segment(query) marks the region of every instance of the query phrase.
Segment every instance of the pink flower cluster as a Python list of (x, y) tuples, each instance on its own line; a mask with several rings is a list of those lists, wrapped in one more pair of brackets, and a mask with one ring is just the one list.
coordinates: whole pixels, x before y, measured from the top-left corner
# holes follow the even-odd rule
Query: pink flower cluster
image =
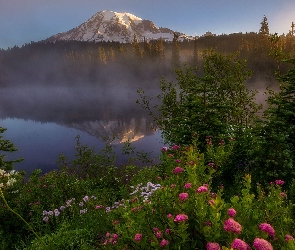
[(183, 172), (184, 169), (178, 166), (179, 167), (176, 167), (173, 171), (174, 174), (177, 175)]
[(254, 240), (253, 247), (258, 250), (273, 250), (273, 248), (270, 242), (267, 241), (263, 239), (259, 238), (255, 238)]
[(185, 189), (187, 189), (191, 188), (191, 183), (186, 183), (184, 186)]
[(212, 200), (210, 200), (207, 202), (213, 206), (215, 206), (215, 201), (211, 199)]
[(231, 246), (234, 250), (249, 250), (251, 249), (249, 245), (245, 242), (242, 240), (236, 238), (233, 242)]
[(181, 193), (179, 194), (179, 198), (182, 202), (183, 201), (187, 200), (189, 195), (187, 194), (189, 193)]
[(176, 217), (174, 218), (174, 222), (182, 222), (187, 220), (188, 218), (189, 217), (185, 214), (180, 214), (176, 215)]
[(180, 146), (176, 145), (174, 145), (173, 147), (172, 145), (172, 150), (176, 150), (180, 149)]
[(285, 241), (287, 242), (291, 240), (295, 240), (294, 239), (291, 235), (285, 235)]
[(278, 185), (283, 185), (284, 183), (284, 181), (282, 180), (275, 180), (275, 183)]
[(201, 186), (197, 189), (197, 191), (195, 192), (199, 193), (208, 192), (208, 186), (209, 185), (205, 184)]
[(209, 250), (220, 250), (221, 249), (219, 244), (215, 242), (210, 242), (206, 244), (206, 249)]
[(236, 214), (236, 210), (232, 208), (229, 208), (228, 210), (228, 214), (230, 217), (234, 217)]
[(160, 243), (160, 247), (164, 247), (168, 245), (169, 243), (169, 241), (165, 239), (163, 239)]
[(114, 245), (117, 244), (118, 236), (119, 238), (118, 234), (113, 234), (111, 235), (110, 233), (106, 233), (106, 238), (107, 238), (103, 244), (103, 245), (112, 244)]
[(271, 225), (267, 223), (263, 223), (259, 225), (259, 229), (267, 233), (269, 234), (267, 235), (274, 236), (275, 236), (275, 231)]
[(225, 221), (223, 226), (224, 230), (226, 230), (228, 232), (232, 232), (238, 234), (240, 234), (242, 229), (242, 226), (236, 221), (232, 218), (229, 218), (229, 219)]
[(135, 234), (134, 239), (135, 241), (140, 242), (142, 238), (142, 234)]

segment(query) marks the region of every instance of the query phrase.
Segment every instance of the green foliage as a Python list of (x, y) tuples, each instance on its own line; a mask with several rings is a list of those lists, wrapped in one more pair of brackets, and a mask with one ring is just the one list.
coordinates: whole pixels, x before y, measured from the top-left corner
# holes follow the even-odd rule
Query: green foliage
[[(3, 134), (6, 130), (6, 128), (0, 127), (0, 147), (0, 151), (7, 152), (13, 152), (17, 151), (17, 149), (11, 141), (3, 139), (3, 137), (1, 134)], [(0, 157), (0, 169), (8, 170), (12, 170), (13, 169), (13, 165), (15, 162), (19, 162), (23, 160), (24, 159), (10, 160), (8, 161), (4, 160), (5, 156), (6, 156), (5, 154), (1, 154)]]
[(63, 249), (67, 250), (80, 249), (86, 250), (95, 249), (92, 245), (94, 236), (91, 231), (86, 228), (77, 229), (73, 229), (71, 224), (64, 223), (55, 233), (49, 234), (44, 235), (41, 240), (37, 240), (33, 241), (31, 246), (23, 248), (29, 250), (39, 249), (40, 250), (46, 250)]
[(203, 67), (199, 69), (188, 67), (184, 70), (180, 69), (176, 71), (177, 77), (177, 83), (161, 81), (161, 92), (158, 97), (160, 104), (155, 106), (157, 112), (153, 112), (151, 105), (151, 101), (145, 96), (143, 91), (138, 91), (141, 95), (141, 106), (149, 110), (160, 130), (166, 143), (170, 144), (191, 145), (197, 136), (200, 146), (200, 150), (205, 151), (204, 142), (209, 135), (213, 138), (213, 144), (217, 144), (226, 138), (230, 137), (234, 138), (237, 142), (232, 152), (231, 159), (218, 180), (224, 184), (235, 183), (235, 176), (238, 179), (250, 170), (249, 167), (252, 163), (254, 153), (252, 149), (259, 141), (256, 133), (256, 127), (257, 111), (262, 107), (255, 102), (255, 96), (257, 92), (246, 88), (245, 82), (251, 73), (246, 69), (246, 62), (237, 58), (237, 54), (224, 55), (215, 51), (203, 51)]
[[(162, 131), (164, 139), (169, 143), (174, 143), (184, 145), (188, 145), (192, 142), (194, 135), (198, 135), (200, 141), (205, 141), (206, 136), (209, 135), (215, 139), (220, 140), (229, 135), (236, 136), (244, 129), (251, 125), (255, 118), (255, 114), (260, 107), (254, 101), (255, 91), (248, 90), (245, 86), (244, 82), (248, 78), (250, 73), (245, 69), (246, 65), (244, 61), (236, 59), (236, 55), (225, 56), (219, 53), (212, 51), (205, 51), (203, 56), (204, 60), (204, 65), (202, 71), (203, 76), (198, 75), (198, 70), (193, 68), (187, 67), (185, 71), (180, 69), (176, 71), (177, 77), (177, 85), (171, 82), (161, 81), (161, 93), (158, 97), (161, 103), (157, 108), (160, 114), (159, 117), (155, 117), (157, 124)], [(149, 103), (142, 101), (143, 106), (148, 107)]]
[(294, 66), (286, 74), (277, 76), (280, 83), (280, 90), (277, 92), (269, 89), (268, 92), (269, 97), (267, 101), (269, 106), (264, 115), (265, 118), (261, 132), (261, 141), (255, 169), (255, 179), (257, 180), (261, 179), (265, 182), (269, 182), (273, 178), (281, 178), (286, 180), (290, 183), (295, 176), (294, 167), (295, 157), (294, 159), (295, 141), (295, 101), (294, 103), (295, 95), (295, 60), (287, 60)]

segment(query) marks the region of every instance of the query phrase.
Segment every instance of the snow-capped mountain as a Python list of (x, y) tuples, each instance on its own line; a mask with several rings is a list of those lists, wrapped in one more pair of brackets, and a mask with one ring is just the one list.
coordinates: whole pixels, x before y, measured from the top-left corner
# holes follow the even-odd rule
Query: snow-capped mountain
[(138, 41), (142, 41), (145, 37), (146, 40), (154, 40), (162, 38), (164, 40), (168, 41), (172, 41), (174, 36), (174, 31), (167, 28), (159, 28), (155, 26), (153, 22), (148, 20), (144, 20), (136, 16), (129, 13), (121, 13), (112, 11), (104, 10), (106, 11), (101, 11), (92, 16), (91, 18), (82, 24), (77, 27), (65, 32), (60, 33), (49, 38), (45, 41), (69, 40), (84, 41), (93, 41), (97, 42), (104, 41), (113, 41), (125, 43), (132, 42), (134, 38), (134, 35), (136, 35)]

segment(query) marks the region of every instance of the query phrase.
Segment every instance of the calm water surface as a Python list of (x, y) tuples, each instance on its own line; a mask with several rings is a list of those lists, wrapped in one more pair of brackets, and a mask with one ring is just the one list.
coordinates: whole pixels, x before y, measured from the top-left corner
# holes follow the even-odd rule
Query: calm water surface
[(38, 168), (46, 172), (58, 168), (57, 160), (61, 152), (70, 159), (74, 158), (75, 154), (76, 136), (79, 135), (81, 144), (94, 147), (96, 152), (105, 147), (105, 139), (112, 141), (119, 162), (124, 164), (125, 159), (121, 152), (123, 142), (129, 140), (137, 151), (151, 152), (153, 156), (157, 156), (162, 146), (160, 132), (151, 129), (151, 120), (139, 106), (135, 104), (136, 98), (134, 90), (120, 89), (116, 91), (112, 89), (88, 88), (41, 88), (12, 88), (0, 89), (0, 126), (8, 129), (4, 133), (4, 138), (13, 142), (18, 151), (8, 155), (8, 159), (25, 158), (23, 162), (15, 164), (15, 170), (24, 170), (29, 173)]

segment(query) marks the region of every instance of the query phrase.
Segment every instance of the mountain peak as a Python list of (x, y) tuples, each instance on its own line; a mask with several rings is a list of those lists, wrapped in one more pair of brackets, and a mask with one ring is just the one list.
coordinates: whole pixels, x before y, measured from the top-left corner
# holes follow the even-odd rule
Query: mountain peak
[(174, 31), (167, 28), (157, 28), (153, 22), (148, 20), (144, 20), (132, 14), (125, 12), (116, 12), (108, 10), (105, 10), (98, 12), (85, 22), (78, 26), (66, 32), (62, 32), (47, 39), (47, 41), (67, 40), (84, 41), (92, 41), (96, 42), (105, 41), (113, 41), (125, 43), (132, 42), (135, 34), (139, 41), (144, 39), (149, 40), (154, 40), (162, 38), (164, 40), (172, 41)]

